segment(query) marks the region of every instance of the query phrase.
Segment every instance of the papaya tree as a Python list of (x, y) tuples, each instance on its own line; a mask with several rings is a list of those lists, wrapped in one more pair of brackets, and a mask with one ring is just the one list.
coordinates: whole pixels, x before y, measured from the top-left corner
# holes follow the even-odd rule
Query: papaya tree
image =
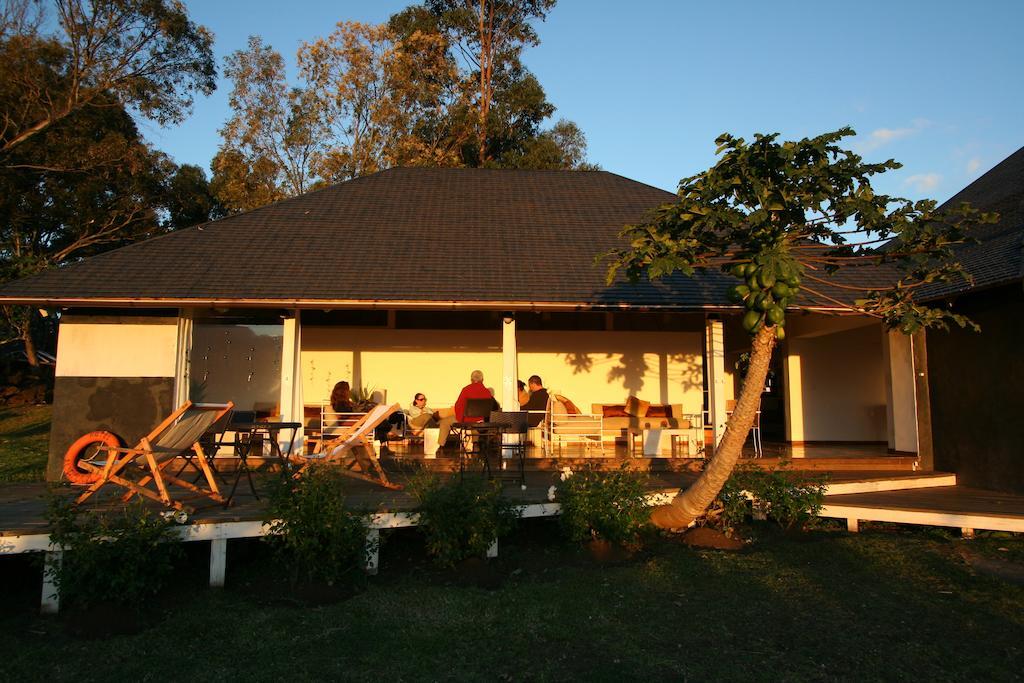
[(778, 141), (778, 134), (755, 136), (752, 142), (726, 134), (717, 138), (719, 161), (708, 170), (679, 182), (678, 199), (653, 210), (641, 224), (626, 226), (621, 234), (627, 244), (606, 254), (609, 285), (622, 273), (632, 281), (661, 278), (677, 272), (688, 276), (718, 268), (737, 279), (728, 296), (745, 311), (741, 323), (751, 338), (750, 365), (725, 432), (699, 479), (667, 505), (654, 508), (651, 521), (661, 528), (684, 528), (710, 505), (732, 472), (754, 420), (774, 348), (785, 336), (786, 315), (798, 309), (826, 306), (877, 318), (887, 327), (909, 335), (925, 327), (976, 326), (964, 316), (919, 302), (915, 296), (929, 283), (970, 277), (955, 259), (953, 247), (968, 240), (972, 224), (995, 221), (997, 216), (979, 213), (967, 205), (939, 213), (933, 200), (915, 201), (874, 192), (872, 177), (901, 167), (897, 162), (868, 163), (838, 143), (855, 131), (847, 128), (798, 141)]

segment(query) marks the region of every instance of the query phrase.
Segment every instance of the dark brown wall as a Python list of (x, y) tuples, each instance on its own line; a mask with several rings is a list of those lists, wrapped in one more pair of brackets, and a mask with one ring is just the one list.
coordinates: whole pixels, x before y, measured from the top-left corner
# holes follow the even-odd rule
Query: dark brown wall
[(59, 479), (64, 455), (68, 448), (79, 436), (92, 431), (101, 430), (114, 432), (130, 445), (134, 445), (172, 411), (174, 378), (103, 378), (57, 377), (55, 381), (53, 412), (47, 478), (52, 481)]
[(1024, 342), (1024, 292), (1019, 284), (969, 295), (956, 301), (954, 309), (967, 315), (982, 327), (981, 334), (958, 329), (948, 332), (929, 331), (927, 346), (935, 464), (935, 470), (955, 472), (961, 485), (1013, 492), (1024, 493), (1024, 357), (1020, 348)]

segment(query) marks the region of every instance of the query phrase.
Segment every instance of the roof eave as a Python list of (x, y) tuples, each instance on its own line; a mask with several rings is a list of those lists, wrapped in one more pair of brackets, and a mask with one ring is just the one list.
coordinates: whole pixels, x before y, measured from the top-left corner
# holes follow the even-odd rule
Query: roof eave
[[(629, 311), (704, 312), (736, 313), (745, 309), (739, 305), (632, 303), (492, 300), (487, 301), (431, 300), (332, 299), (181, 298), (100, 298), (40, 297), (0, 297), (0, 305), (25, 305), (42, 308), (72, 308), (76, 307), (119, 308), (275, 308), (307, 310), (364, 310), (368, 309), (395, 310), (492, 310), (516, 312)], [(804, 310), (823, 313), (850, 314), (850, 309), (831, 306), (805, 306)]]

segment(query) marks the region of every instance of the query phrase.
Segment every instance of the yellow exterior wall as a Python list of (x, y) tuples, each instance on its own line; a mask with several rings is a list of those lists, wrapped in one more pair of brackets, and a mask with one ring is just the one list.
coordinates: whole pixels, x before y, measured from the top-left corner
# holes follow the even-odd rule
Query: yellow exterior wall
[(177, 327), (174, 319), (155, 319), (151, 322), (126, 322), (112, 319), (108, 322), (90, 322), (66, 319), (59, 326), (56, 375), (64, 377), (174, 377), (177, 349)]
[[(502, 362), (501, 329), (484, 331), (404, 330), (302, 326), (303, 395), (307, 405), (327, 400), (335, 382), (342, 380), (386, 390), (388, 401), (407, 407), (413, 395), (419, 391), (427, 394), (431, 408), (451, 405), (475, 368), (484, 372), (486, 385), (500, 395)], [(548, 388), (556, 390), (571, 398), (582, 410), (589, 410), (591, 403), (622, 403), (630, 393), (657, 403), (681, 403), (686, 412), (700, 412), (702, 403), (701, 345), (699, 333), (520, 331), (517, 336), (519, 373), (524, 381), (533, 373), (541, 376)]]

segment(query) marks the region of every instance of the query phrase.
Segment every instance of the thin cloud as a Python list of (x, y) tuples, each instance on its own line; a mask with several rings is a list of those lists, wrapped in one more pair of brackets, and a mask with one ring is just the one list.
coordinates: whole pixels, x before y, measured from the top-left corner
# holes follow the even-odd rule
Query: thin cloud
[(868, 134), (866, 138), (858, 144), (859, 149), (862, 153), (876, 150), (898, 140), (906, 138), (916, 134), (923, 129), (931, 125), (929, 119), (919, 118), (913, 120), (911, 127), (895, 128), (880, 128), (875, 130)]
[(979, 169), (981, 165), (981, 159), (978, 157), (972, 157), (967, 163), (966, 167), (966, 171), (968, 175), (974, 175)]
[(916, 174), (909, 177), (903, 181), (904, 186), (912, 187), (916, 191), (920, 193), (925, 193), (937, 188), (943, 176), (936, 173), (927, 173), (925, 174)]

